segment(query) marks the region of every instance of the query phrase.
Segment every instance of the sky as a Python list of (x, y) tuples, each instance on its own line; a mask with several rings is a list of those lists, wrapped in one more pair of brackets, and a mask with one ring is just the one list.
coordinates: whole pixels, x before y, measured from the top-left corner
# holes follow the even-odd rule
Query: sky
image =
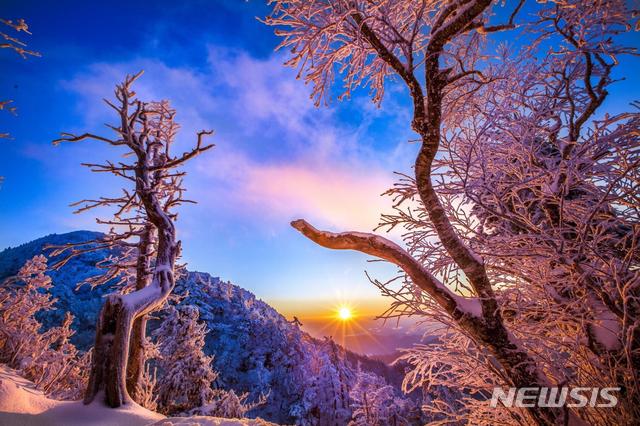
[[(275, 52), (279, 39), (256, 17), (265, 17), (269, 9), (264, 2), (235, 0), (182, 1), (111, 1), (107, 2), (3, 0), (2, 18), (26, 18), (33, 35), (25, 38), (31, 49), (41, 52), (43, 57), (24, 60), (10, 52), (0, 52), (0, 97), (13, 99), (19, 111), (16, 118), (0, 110), (0, 131), (12, 133), (12, 140), (0, 140), (0, 175), (5, 177), (0, 190), (0, 249), (50, 234), (82, 229), (101, 230), (95, 223), (96, 212), (74, 215), (70, 203), (84, 198), (117, 193), (121, 185), (117, 178), (91, 173), (79, 164), (117, 157), (118, 151), (91, 141), (54, 147), (51, 143), (61, 131), (110, 134), (103, 124), (114, 119), (101, 99), (112, 97), (114, 85), (128, 73), (145, 72), (135, 87), (142, 100), (170, 99), (182, 127), (175, 152), (187, 151), (199, 129), (214, 129), (213, 148), (187, 166), (188, 197), (199, 203), (182, 207), (177, 228), (189, 269), (208, 272), (250, 290), (288, 316), (296, 315), (308, 321), (314, 332), (325, 333), (326, 318), (341, 304), (348, 304), (358, 311), (365, 329), (373, 327), (369, 320), (389, 304), (367, 280), (364, 271), (381, 280), (392, 278), (397, 269), (358, 253), (326, 250), (305, 239), (288, 225), (291, 220), (302, 217), (319, 227), (335, 230), (372, 231), (381, 213), (390, 210), (392, 200), (380, 195), (394, 183), (394, 171), (410, 173), (418, 146), (411, 142), (410, 115), (405, 89), (391, 84), (380, 109), (371, 103), (367, 91), (356, 91), (350, 100), (316, 108), (309, 98), (310, 88), (297, 79), (295, 71), (283, 66), (285, 52)], [(640, 60), (627, 57), (616, 72), (631, 78), (614, 86), (604, 109), (621, 110), (638, 97)]]

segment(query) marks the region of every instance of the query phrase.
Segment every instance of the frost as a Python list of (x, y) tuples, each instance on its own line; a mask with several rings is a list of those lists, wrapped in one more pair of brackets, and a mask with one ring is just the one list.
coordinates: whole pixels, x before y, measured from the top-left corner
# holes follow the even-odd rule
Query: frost
[(458, 310), (469, 315), (479, 318), (483, 318), (482, 310), (482, 306), (480, 300), (476, 298), (472, 298), (468, 297), (467, 298), (458, 296), (456, 299)]

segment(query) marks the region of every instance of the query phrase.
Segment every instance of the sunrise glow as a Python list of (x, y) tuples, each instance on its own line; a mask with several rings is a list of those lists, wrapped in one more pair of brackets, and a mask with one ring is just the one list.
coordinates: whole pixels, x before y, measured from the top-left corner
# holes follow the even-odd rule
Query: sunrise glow
[(351, 309), (350, 308), (346, 306), (341, 306), (343, 307), (340, 307), (337, 313), (339, 319), (343, 321), (347, 321), (352, 319), (353, 318), (353, 314)]

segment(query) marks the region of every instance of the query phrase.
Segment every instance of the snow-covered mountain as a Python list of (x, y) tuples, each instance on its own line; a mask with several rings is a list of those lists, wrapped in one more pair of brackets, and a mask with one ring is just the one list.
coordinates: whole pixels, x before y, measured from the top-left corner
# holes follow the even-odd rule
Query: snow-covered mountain
[[(383, 377), (397, 388), (402, 376), (400, 371), (381, 362), (345, 350), (333, 341), (315, 339), (250, 292), (203, 272), (189, 272), (177, 282), (174, 294), (185, 296), (179, 303), (197, 306), (210, 331), (206, 339), (205, 353), (214, 356), (214, 367), (220, 373), (216, 385), (239, 392), (250, 392), (249, 400), (268, 394), (267, 402), (249, 414), (280, 423), (317, 424), (320, 418), (338, 418), (349, 414), (348, 392), (354, 381), (357, 367)], [(105, 249), (73, 258), (59, 270), (50, 272), (54, 286), (50, 291), (58, 299), (57, 310), (43, 314), (42, 321), (45, 326), (59, 325), (67, 310), (75, 316), (74, 327), (76, 334), (71, 341), (84, 351), (93, 345), (95, 320), (102, 302), (101, 297), (111, 291), (108, 286), (91, 289), (85, 285), (77, 288), (78, 283), (100, 272), (94, 264), (109, 255)], [(78, 231), (60, 235), (54, 234), (0, 252), (0, 281), (16, 273), (26, 260), (37, 254), (46, 253), (45, 246), (91, 240), (100, 234), (87, 231)], [(163, 315), (159, 312), (153, 315), (158, 319)], [(150, 327), (155, 327), (155, 321), (150, 321)]]

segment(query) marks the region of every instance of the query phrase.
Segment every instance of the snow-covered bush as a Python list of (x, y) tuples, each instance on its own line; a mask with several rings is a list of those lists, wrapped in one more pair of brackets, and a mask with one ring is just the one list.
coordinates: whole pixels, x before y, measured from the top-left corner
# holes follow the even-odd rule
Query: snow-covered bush
[(36, 362), (32, 362), (28, 369), (24, 369), (24, 375), (34, 381), (37, 387), (56, 398), (68, 400), (76, 400), (81, 398), (88, 379), (88, 373), (92, 351), (81, 353), (69, 340), (75, 331), (71, 328), (73, 316), (67, 312), (63, 325), (49, 330), (54, 341)]
[(38, 388), (59, 398), (66, 399), (77, 399), (84, 388), (87, 377), (87, 367), (90, 357), (89, 353), (81, 354), (69, 340), (74, 333), (71, 327), (73, 316), (68, 312), (61, 326), (44, 330), (36, 315), (44, 311), (52, 310), (56, 300), (47, 292), (51, 287), (51, 279), (45, 273), (47, 269), (47, 259), (42, 255), (37, 255), (26, 262), (15, 277), (6, 280), (0, 291), (0, 361), (7, 364), (35, 383)]
[(232, 390), (215, 389), (213, 399), (207, 404), (189, 411), (189, 415), (203, 415), (224, 418), (244, 418), (249, 411), (266, 402), (267, 397), (263, 396), (257, 401), (253, 403), (248, 403), (247, 400), (249, 394), (245, 393), (238, 395)]
[(0, 360), (14, 368), (38, 358), (51, 341), (48, 335), (40, 334), (41, 323), (34, 317), (37, 312), (51, 309), (55, 302), (47, 292), (51, 286), (51, 280), (45, 273), (47, 266), (45, 256), (39, 255), (29, 260), (20, 270), (17, 276), (5, 281), (0, 291), (0, 328), (2, 332), (0, 344)]
[(136, 385), (136, 395), (137, 399), (136, 402), (145, 408), (154, 411), (158, 410), (157, 381), (157, 368), (154, 368), (151, 372), (151, 367), (149, 363), (146, 363), (141, 378)]

